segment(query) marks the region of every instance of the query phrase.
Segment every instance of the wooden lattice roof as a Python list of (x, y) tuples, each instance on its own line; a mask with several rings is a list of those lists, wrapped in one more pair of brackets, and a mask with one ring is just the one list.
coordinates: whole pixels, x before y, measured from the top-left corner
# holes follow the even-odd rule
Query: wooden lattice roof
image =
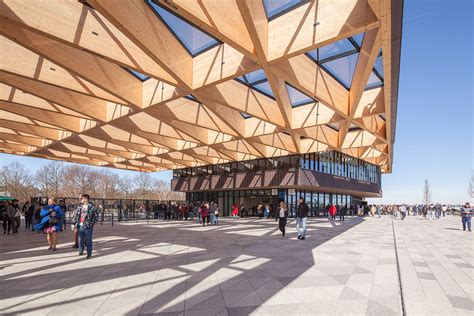
[(292, 6), (279, 8), (267, 1), (251, 0), (178, 0), (156, 1), (78, 0), (36, 1), (1, 0), (0, 5), (0, 152), (134, 170), (155, 171), (231, 161), (335, 149), (381, 166), (383, 172), (391, 172), (396, 115), (402, 10), (402, 2), (385, 0), (291, 1)]

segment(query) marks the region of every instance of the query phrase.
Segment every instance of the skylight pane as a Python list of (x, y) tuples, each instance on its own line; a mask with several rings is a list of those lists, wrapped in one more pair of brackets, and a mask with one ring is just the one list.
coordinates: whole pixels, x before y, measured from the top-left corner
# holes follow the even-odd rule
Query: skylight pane
[(369, 77), (368, 82), (366, 86), (366, 89), (368, 89), (376, 87), (383, 85), (383, 83), (373, 71), (372, 71)]
[(379, 74), (383, 77), (384, 77), (383, 62), (382, 56), (380, 55), (379, 55), (376, 60), (375, 65), (374, 67)]
[(356, 42), (359, 46), (360, 47), (361, 47), (364, 35), (366, 34), (364, 33), (360, 33), (352, 37)]
[(134, 76), (138, 79), (142, 81), (145, 81), (151, 77), (149, 77), (139, 72), (131, 69), (127, 69), (127, 71), (128, 71)]
[(219, 43), (217, 40), (175, 15), (155, 3), (151, 0), (147, 0), (152, 8), (179, 40), (182, 44), (193, 56), (198, 54)]
[(329, 123), (325, 125), (331, 128), (336, 131), (339, 131), (340, 127), (340, 123)]
[(199, 102), (192, 94), (190, 94), (184, 97), (184, 98), (188, 99), (192, 101), (200, 103)]
[(286, 86), (292, 107), (295, 107), (315, 102), (315, 100), (290, 85), (286, 84)]
[(261, 69), (256, 70), (256, 71), (246, 74), (245, 77), (246, 78), (248, 83), (251, 84), (252, 84), (258, 81), (266, 79), (266, 76), (263, 70)]
[(347, 39), (344, 39), (339, 41), (319, 48), (319, 60), (322, 60), (353, 51), (354, 51), (355, 53), (356, 49), (352, 43)]
[(243, 119), (248, 119), (252, 117), (252, 116), (246, 113), (242, 112), (239, 113), (245, 118)]
[(272, 90), (268, 82), (268, 81), (261, 83), (254, 86), (255, 89), (266, 94), (271, 96), (274, 97), (273, 91)]
[(301, 4), (308, 2), (307, 0), (263, 0), (263, 2), (267, 16), (268, 19), (271, 19), (277, 17), (287, 11)]
[(360, 127), (356, 126), (357, 125), (351, 123), (349, 128), (348, 131), (356, 131), (361, 129)]
[(336, 59), (322, 64), (324, 68), (332, 74), (336, 78), (342, 83), (343, 83), (348, 90), (351, 86), (352, 80), (356, 65), (358, 57), (358, 53), (354, 54), (348, 56)]

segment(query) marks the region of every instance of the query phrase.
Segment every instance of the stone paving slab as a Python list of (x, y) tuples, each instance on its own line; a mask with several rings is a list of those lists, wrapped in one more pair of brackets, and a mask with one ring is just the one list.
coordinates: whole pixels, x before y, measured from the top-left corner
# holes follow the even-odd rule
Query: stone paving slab
[(460, 218), (448, 217), (435, 221), (424, 221), (417, 217), (410, 217), (403, 221), (384, 216), (380, 218), (346, 217), (346, 221), (333, 223), (321, 218), (309, 220), (308, 238), (302, 242), (296, 239), (295, 223), (292, 219), (287, 228), (287, 238), (281, 240), (276, 221), (270, 220), (244, 219), (235, 220), (223, 219), (220, 225), (203, 227), (191, 222), (148, 222), (96, 226), (93, 259), (87, 260), (71, 249), (72, 232), (61, 232), (59, 249), (55, 252), (48, 251), (44, 235), (22, 230), (17, 236), (0, 235), (0, 314), (69, 315), (288, 315), (401, 315), (402, 308), (393, 230), (396, 236), (405, 308), (408, 315), (473, 315), (473, 234), (460, 231)]

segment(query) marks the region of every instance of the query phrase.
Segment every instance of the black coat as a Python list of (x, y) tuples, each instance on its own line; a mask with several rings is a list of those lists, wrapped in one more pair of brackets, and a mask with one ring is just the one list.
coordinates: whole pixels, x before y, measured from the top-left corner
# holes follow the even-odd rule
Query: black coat
[(307, 204), (305, 202), (301, 202), (303, 203), (298, 204), (297, 209), (296, 217), (301, 218), (307, 217), (309, 212), (309, 208)]

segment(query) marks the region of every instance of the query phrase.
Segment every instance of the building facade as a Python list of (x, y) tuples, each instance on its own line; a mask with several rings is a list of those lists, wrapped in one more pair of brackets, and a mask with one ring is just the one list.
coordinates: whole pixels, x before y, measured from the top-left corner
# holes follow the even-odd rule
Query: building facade
[(380, 167), (337, 151), (324, 152), (259, 159), (180, 169), (174, 171), (171, 184), (172, 190), (186, 192), (186, 201), (193, 202), (214, 201), (220, 206), (224, 214), (229, 214), (233, 203), (244, 206), (249, 210), (258, 203), (269, 204), (275, 208), (279, 201), (285, 201), (289, 208), (290, 214), (294, 213), (299, 197), (303, 197), (311, 209), (313, 214), (326, 209), (329, 204), (344, 205), (360, 205), (365, 197), (381, 197), (381, 172)]

